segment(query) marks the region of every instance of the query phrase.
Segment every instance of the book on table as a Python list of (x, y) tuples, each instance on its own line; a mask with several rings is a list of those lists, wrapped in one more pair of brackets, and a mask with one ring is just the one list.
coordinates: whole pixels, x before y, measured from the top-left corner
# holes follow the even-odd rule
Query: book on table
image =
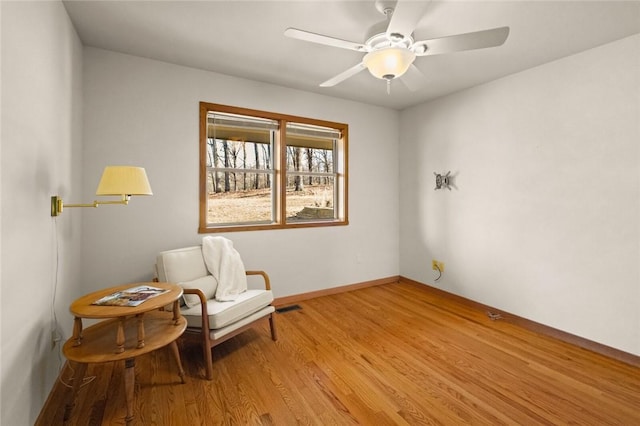
[(169, 290), (159, 288), (145, 285), (146, 286), (137, 286), (121, 291), (116, 292), (101, 298), (92, 303), (93, 305), (110, 306), (137, 306), (149, 299), (168, 292)]

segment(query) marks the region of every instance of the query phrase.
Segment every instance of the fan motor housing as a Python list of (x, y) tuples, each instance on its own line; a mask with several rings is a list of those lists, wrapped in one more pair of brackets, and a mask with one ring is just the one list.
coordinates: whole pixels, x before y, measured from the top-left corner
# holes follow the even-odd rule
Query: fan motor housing
[[(371, 51), (380, 49), (388, 47), (396, 47), (410, 49), (413, 43), (413, 39), (411, 36), (403, 37), (400, 41), (395, 41), (386, 35), (385, 31), (378, 33), (374, 34), (368, 38), (365, 44)], [(386, 25), (386, 21), (384, 24)]]

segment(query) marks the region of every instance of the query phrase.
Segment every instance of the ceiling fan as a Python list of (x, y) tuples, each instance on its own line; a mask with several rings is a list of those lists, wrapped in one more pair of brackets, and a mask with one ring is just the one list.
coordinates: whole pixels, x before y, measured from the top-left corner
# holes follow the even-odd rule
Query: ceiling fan
[(366, 53), (361, 62), (320, 84), (321, 87), (332, 87), (353, 76), (366, 68), (375, 77), (387, 81), (387, 93), (389, 93), (391, 81), (402, 76), (401, 80), (412, 92), (420, 89), (424, 83), (424, 76), (413, 63), (417, 56), (433, 55), (500, 46), (506, 41), (509, 33), (509, 26), (419, 41), (414, 41), (413, 32), (429, 4), (429, 1), (376, 0), (376, 9), (386, 16), (386, 20), (371, 27), (364, 43), (354, 42), (293, 28), (286, 28), (284, 35), (296, 39)]

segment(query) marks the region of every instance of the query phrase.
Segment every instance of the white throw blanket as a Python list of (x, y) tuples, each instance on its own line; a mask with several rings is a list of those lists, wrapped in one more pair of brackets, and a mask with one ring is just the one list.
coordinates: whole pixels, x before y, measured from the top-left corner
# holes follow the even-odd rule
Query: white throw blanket
[(223, 237), (216, 237), (208, 236), (203, 238), (202, 243), (202, 250), (205, 263), (209, 271), (218, 283), (215, 295), (215, 300), (222, 301), (234, 301), (239, 294), (247, 290), (247, 280), (243, 263), (239, 254), (233, 247), (232, 241)]

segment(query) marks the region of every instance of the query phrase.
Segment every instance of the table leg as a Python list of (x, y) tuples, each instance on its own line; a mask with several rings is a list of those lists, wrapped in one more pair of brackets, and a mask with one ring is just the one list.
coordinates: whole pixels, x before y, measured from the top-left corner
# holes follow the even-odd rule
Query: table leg
[(119, 318), (117, 329), (116, 340), (116, 353), (120, 353), (124, 352), (125, 335), (124, 330), (124, 326), (125, 318), (124, 316)]
[(179, 300), (175, 300), (173, 303), (173, 317), (174, 325), (178, 325), (179, 324), (180, 314), (180, 309)]
[(135, 364), (135, 358), (130, 358), (125, 360), (124, 382), (125, 388), (125, 395), (126, 401), (127, 415), (125, 419), (127, 426), (132, 421), (134, 417), (133, 412), (133, 406), (135, 374), (134, 370)]
[(178, 347), (176, 341), (174, 340), (170, 345), (174, 358), (176, 361), (178, 367), (179, 375), (181, 379), (181, 383), (185, 384), (185, 373), (182, 366)]
[(74, 407), (78, 392), (83, 382), (83, 381), (87, 367), (87, 364), (83, 363), (73, 363), (69, 362), (69, 366), (75, 367), (72, 379), (73, 382), (72, 387), (72, 393), (67, 403), (66, 402), (63, 418), (64, 421), (66, 421), (70, 418), (72, 409)]
[(136, 314), (137, 321), (138, 331), (138, 341), (137, 348), (143, 348), (145, 345), (145, 333), (143, 319), (143, 315), (145, 314), (138, 314), (137, 316)]
[(73, 335), (72, 337), (75, 341), (74, 346), (80, 346), (82, 341), (82, 319), (79, 317), (74, 317), (73, 331)]

